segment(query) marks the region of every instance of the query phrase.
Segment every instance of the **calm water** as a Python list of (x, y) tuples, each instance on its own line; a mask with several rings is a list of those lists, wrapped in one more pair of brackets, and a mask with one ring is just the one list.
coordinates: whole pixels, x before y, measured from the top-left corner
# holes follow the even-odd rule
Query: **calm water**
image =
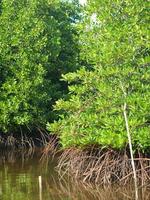
[[(42, 162), (39, 160), (41, 155), (38, 153), (29, 156), (21, 154), (15, 154), (11, 152), (7, 153), (2, 153), (1, 151), (0, 156), (0, 200), (124, 200), (133, 199), (134, 193), (132, 189), (122, 188), (102, 190), (100, 187), (94, 188), (90, 186), (80, 185), (75, 183), (71, 183), (66, 176), (66, 180), (59, 180), (58, 176), (55, 169), (56, 164), (57, 160), (49, 160), (49, 164), (46, 161)], [(140, 196), (140, 200), (150, 200), (150, 194), (145, 191), (144, 196)]]

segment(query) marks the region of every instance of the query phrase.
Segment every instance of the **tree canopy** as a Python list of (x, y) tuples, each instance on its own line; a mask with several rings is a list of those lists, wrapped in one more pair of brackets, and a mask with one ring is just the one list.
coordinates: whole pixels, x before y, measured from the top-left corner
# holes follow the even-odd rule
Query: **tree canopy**
[(2, 0), (0, 6), (0, 115), (0, 130), (4, 132), (16, 131), (23, 127), (30, 127), (41, 126), (45, 127), (48, 121), (48, 129), (53, 134), (57, 134), (64, 148), (75, 146), (78, 147), (84, 147), (93, 144), (97, 144), (104, 147), (111, 147), (119, 149), (123, 148), (128, 144), (125, 121), (123, 113), (124, 104), (127, 104), (126, 110), (134, 148), (139, 148), (144, 151), (150, 147), (150, 74), (149, 26), (148, 2), (139, 0), (114, 1), (104, 0), (89, 0), (82, 7), (77, 0), (70, 1), (62, 0), (41, 0), (37, 1), (33, 0)]
[(69, 2), (53, 0), (41, 0), (37, 1), (33, 0), (2, 0), (1, 4), (0, 25), (0, 105), (0, 129), (4, 131), (12, 131), (22, 126), (45, 125), (48, 120), (52, 120), (54, 116), (51, 110), (52, 105), (58, 98), (66, 93), (66, 84), (62, 81), (59, 80), (62, 73), (73, 71), (78, 68), (78, 55), (79, 51), (78, 38), (78, 34), (75, 23), (79, 18), (79, 5), (75, 2)]
[(127, 114), (134, 147), (144, 150), (150, 147), (150, 70), (149, 30), (148, 29), (149, 25), (148, 14), (147, 1), (133, 0), (120, 1), (98, 0), (89, 0), (87, 4), (84, 8), (83, 19), (79, 26), (81, 31), (80, 38), (81, 50), (80, 57), (89, 64), (83, 66), (76, 72), (67, 74), (62, 78), (69, 83), (69, 99), (65, 100), (61, 99), (56, 102), (55, 109), (61, 112), (60, 116), (60, 120), (52, 124), (48, 124), (48, 128), (54, 133), (57, 133), (60, 138), (63, 147), (84, 147), (93, 144), (97, 144), (104, 147), (123, 148), (128, 144), (123, 108), (125, 102), (127, 105)]

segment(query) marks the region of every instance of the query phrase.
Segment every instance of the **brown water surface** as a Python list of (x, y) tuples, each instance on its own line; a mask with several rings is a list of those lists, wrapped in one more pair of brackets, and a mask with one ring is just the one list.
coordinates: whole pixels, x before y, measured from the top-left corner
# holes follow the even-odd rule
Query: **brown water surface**
[[(42, 155), (38, 152), (29, 155), (11, 152), (1, 152), (0, 155), (0, 200), (125, 200), (134, 199), (134, 191), (131, 186), (123, 188), (115, 187), (111, 188), (103, 189), (99, 186), (84, 185), (78, 183), (72, 182), (64, 175), (65, 180), (59, 178), (55, 168), (58, 159), (49, 159), (49, 162), (43, 161), (40, 160), (41, 156)], [(141, 191), (139, 191), (140, 196), (140, 200), (150, 200), (150, 193), (144, 189)]]

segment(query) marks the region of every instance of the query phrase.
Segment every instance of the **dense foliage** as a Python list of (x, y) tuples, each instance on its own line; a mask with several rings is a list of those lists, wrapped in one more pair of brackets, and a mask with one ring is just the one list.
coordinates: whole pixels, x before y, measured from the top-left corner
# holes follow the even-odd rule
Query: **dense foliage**
[(52, 103), (66, 93), (66, 83), (59, 80), (62, 73), (73, 71), (78, 68), (78, 56), (79, 50), (78, 39), (78, 35), (75, 24), (78, 19), (79, 21), (79, 8), (76, 1), (72, 2), (53, 0), (37, 0), (39, 1), (32, 0), (28, 1), (24, 0), (2, 0), (0, 6), (1, 6), (0, 21), (0, 101), (0, 130), (12, 132), (22, 126), (35, 126), (45, 124), (47, 120), (52, 120), (54, 116), (51, 110)]
[(144, 150), (150, 148), (150, 69), (149, 33), (149, 22), (147, 1), (141, 0), (112, 1), (106, 0), (89, 0), (85, 8), (84, 17), (83, 21), (79, 26), (82, 33), (80, 36), (81, 52), (80, 56), (87, 61), (88, 66), (84, 66), (75, 73), (69, 73), (62, 78), (70, 84), (69, 88), (70, 94), (68, 100), (61, 99), (55, 103), (54, 109), (60, 112), (60, 120), (52, 124), (48, 124), (48, 128), (53, 133), (57, 133), (60, 138), (63, 147), (70, 147), (74, 146), (81, 147), (87, 146), (93, 144), (98, 144), (104, 147), (123, 148), (128, 143), (123, 109), (125, 102), (127, 105), (127, 114), (134, 147)]

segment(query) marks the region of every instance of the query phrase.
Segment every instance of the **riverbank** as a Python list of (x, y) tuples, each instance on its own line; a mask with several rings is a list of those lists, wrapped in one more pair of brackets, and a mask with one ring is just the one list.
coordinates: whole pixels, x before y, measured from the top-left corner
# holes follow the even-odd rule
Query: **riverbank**
[[(41, 154), (41, 158), (48, 160), (49, 158), (57, 156), (57, 160), (58, 159), (56, 168), (60, 177), (68, 176), (74, 181), (81, 182), (87, 184), (101, 185), (102, 187), (111, 186), (115, 184), (121, 185), (127, 185), (133, 183), (134, 179), (134, 175), (131, 160), (130, 152), (128, 147), (121, 150), (116, 150), (111, 148), (107, 148), (101, 147), (97, 145), (92, 145), (88, 147), (82, 148), (75, 148), (62, 149), (60, 143), (58, 139), (55, 135), (51, 135), (44, 133), (40, 133), (35, 138), (33, 133), (31, 139), (28, 134), (22, 136), (22, 138), (18, 138), (13, 135), (1, 135), (0, 150), (3, 152), (7, 151), (11, 153), (11, 156), (19, 153), (25, 156), (25, 157), (29, 157), (38, 152)], [(138, 186), (142, 187), (149, 184), (150, 176), (150, 155), (147, 153), (143, 153), (137, 150), (134, 154), (134, 160), (136, 171)]]

